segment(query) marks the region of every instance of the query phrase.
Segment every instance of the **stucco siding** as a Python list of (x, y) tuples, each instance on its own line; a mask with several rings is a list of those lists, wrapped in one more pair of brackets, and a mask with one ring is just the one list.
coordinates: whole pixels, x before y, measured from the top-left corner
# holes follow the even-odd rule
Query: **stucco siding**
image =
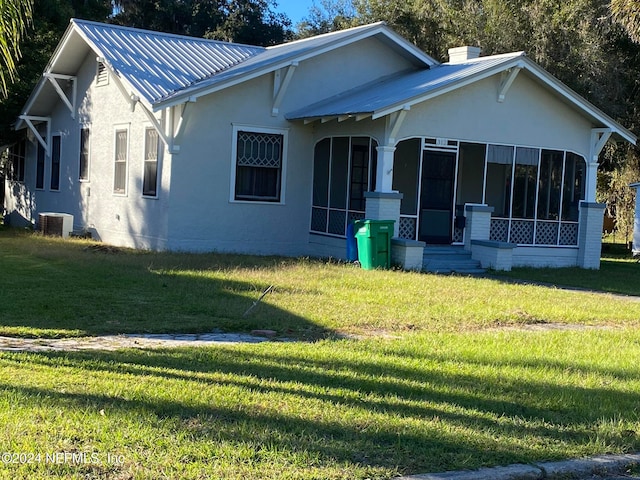
[[(277, 115), (272, 115), (274, 84), (272, 73), (202, 98), (187, 106), (183, 120), (183, 130), (175, 142), (180, 145), (180, 153), (174, 155), (172, 173), (172, 202), (169, 207), (169, 248), (179, 250), (211, 250), (294, 255), (320, 254), (315, 247), (309, 244), (309, 234), (314, 144), (317, 139), (332, 133), (347, 135), (349, 130), (358, 135), (368, 134), (371, 124), (321, 128), (322, 134), (317, 133), (314, 126), (284, 120), (284, 113), (347, 89), (409, 67), (409, 63), (376, 39), (369, 39), (345, 48), (338, 52), (330, 52), (299, 63)], [(281, 129), (286, 132), (288, 143), (282, 193), (285, 200), (280, 204), (257, 202), (238, 202), (233, 199), (231, 180), (233, 164), (234, 125), (244, 129), (258, 131), (262, 128)]]
[[(187, 107), (182, 134), (175, 140), (180, 146), (180, 153), (174, 156), (172, 167), (172, 202), (169, 207), (169, 248), (180, 250), (197, 250), (244, 251), (254, 253), (278, 253), (295, 255), (306, 253), (307, 233), (309, 225), (311, 172), (312, 158), (311, 128), (288, 123), (281, 118), (271, 116), (272, 94), (271, 79), (265, 76), (199, 100)], [(281, 129), (289, 141), (284, 161), (284, 177), (282, 181), (283, 203), (251, 202), (238, 202), (233, 199), (231, 180), (233, 164), (234, 127), (257, 132), (262, 128)]]
[(529, 146), (553, 149), (570, 150), (587, 157), (589, 153), (589, 143), (592, 126), (587, 120), (522, 72), (515, 80), (502, 103), (496, 100), (501, 76), (496, 75), (412, 107), (402, 125), (398, 139), (420, 136), (441, 137), (468, 141)]
[(530, 267), (574, 267), (578, 265), (578, 248), (560, 247), (519, 247), (513, 249), (513, 267), (525, 266)]

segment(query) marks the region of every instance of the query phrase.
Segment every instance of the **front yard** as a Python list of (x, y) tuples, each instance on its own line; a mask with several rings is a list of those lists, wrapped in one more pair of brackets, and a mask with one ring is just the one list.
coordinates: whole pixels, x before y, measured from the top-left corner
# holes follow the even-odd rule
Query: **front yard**
[[(0, 230), (0, 335), (37, 337), (90, 335), (132, 332), (186, 332), (276, 330), (277, 340), (257, 345), (233, 345), (163, 350), (127, 350), (115, 352), (0, 352), (0, 453), (0, 478), (63, 478), (388, 479), (398, 475), (640, 450), (640, 331), (640, 303), (637, 299), (516, 283), (504, 277), (488, 279), (363, 270), (347, 265), (316, 260), (137, 252), (103, 248), (87, 242), (66, 242)], [(611, 269), (595, 275), (588, 288), (628, 293), (639, 292), (640, 265), (628, 260), (612, 260)], [(246, 316), (245, 312), (269, 285), (274, 289)], [(557, 284), (565, 285), (575, 276), (561, 270)], [(520, 279), (529, 272), (513, 272)]]

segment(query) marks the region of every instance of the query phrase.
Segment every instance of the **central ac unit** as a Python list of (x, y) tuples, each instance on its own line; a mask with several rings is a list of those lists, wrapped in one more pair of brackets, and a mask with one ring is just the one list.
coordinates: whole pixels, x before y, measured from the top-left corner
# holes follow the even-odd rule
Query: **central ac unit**
[(66, 238), (73, 232), (73, 215), (62, 213), (56, 213), (48, 212), (39, 214), (39, 229), (44, 235), (59, 236)]

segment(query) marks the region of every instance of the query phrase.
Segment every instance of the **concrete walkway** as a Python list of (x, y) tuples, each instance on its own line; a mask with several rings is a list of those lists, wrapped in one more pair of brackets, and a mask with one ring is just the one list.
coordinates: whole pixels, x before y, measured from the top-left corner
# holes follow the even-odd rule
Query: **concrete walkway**
[(580, 459), (555, 462), (546, 462), (534, 464), (519, 464), (501, 467), (487, 468), (471, 471), (464, 471), (414, 475), (399, 477), (395, 480), (565, 480), (569, 479), (582, 480), (590, 479), (613, 480), (637, 478), (628, 474), (629, 468), (637, 468), (640, 464), (640, 454), (627, 454), (625, 455), (606, 455)]
[(252, 334), (222, 333), (217, 332), (202, 334), (131, 334), (65, 338), (56, 339), (46, 338), (26, 338), (0, 337), (0, 351), (26, 351), (30, 352), (47, 351), (68, 351), (99, 350), (112, 351), (127, 348), (164, 348), (198, 346), (217, 344), (244, 343), (258, 343), (266, 341), (275, 333), (268, 330), (256, 330)]

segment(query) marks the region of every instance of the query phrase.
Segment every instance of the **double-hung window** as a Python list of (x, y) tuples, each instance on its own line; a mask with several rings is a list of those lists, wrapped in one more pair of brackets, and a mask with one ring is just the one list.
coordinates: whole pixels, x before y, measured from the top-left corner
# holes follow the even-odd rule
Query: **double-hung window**
[(128, 128), (117, 128), (115, 132), (114, 179), (114, 193), (119, 194), (126, 194), (127, 173), (128, 149)]
[(61, 135), (56, 135), (52, 137), (51, 156), (51, 166), (50, 189), (56, 191), (60, 189), (60, 172), (61, 150)]
[(155, 197), (157, 193), (158, 151), (159, 153), (158, 132), (152, 127), (147, 127), (145, 130), (144, 149), (144, 160), (143, 183), (143, 195), (148, 196)]
[(36, 170), (36, 189), (44, 189), (45, 164), (45, 158), (46, 152), (43, 146), (38, 142), (37, 147)]
[(89, 180), (89, 138), (90, 132), (89, 128), (85, 127), (86, 128), (81, 128), (80, 135), (80, 145), (79, 168), (79, 180)]
[(269, 129), (257, 131), (237, 127), (233, 129), (235, 133), (234, 158), (235, 167), (234, 171), (232, 201), (257, 201), (278, 203), (283, 202), (283, 189), (282, 182), (285, 163), (286, 141), (286, 131)]

